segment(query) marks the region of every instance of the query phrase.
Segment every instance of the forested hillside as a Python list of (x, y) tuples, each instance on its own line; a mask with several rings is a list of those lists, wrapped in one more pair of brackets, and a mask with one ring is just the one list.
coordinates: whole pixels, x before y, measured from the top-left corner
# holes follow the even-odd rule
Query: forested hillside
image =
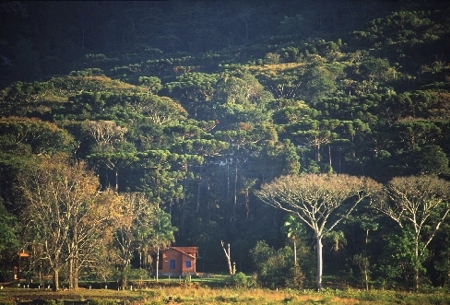
[[(286, 199), (293, 194), (264, 195), (284, 177), (324, 177), (327, 191), (336, 181), (355, 176), (382, 186), (377, 194), (367, 198), (360, 193), (369, 183), (341, 202), (329, 214), (316, 216), (335, 224), (323, 238), (323, 274), (333, 281), (361, 287), (396, 288), (450, 285), (449, 157), (450, 153), (450, 5), (449, 1), (307, 1), (137, 1), (73, 2), (9, 1), (0, 3), (0, 257), (3, 280), (10, 279), (17, 252), (24, 249), (33, 255), (28, 266), (21, 271), (26, 276), (53, 274), (55, 281), (67, 281), (72, 289), (95, 273), (98, 279), (127, 279), (131, 269), (150, 268), (144, 256), (153, 247), (175, 246), (199, 246), (198, 272), (227, 272), (227, 263), (220, 241), (230, 243), (237, 272), (258, 273), (262, 284), (272, 286), (293, 284), (285, 278), (293, 264), (293, 245), (306, 283), (315, 281), (317, 231), (300, 216), (269, 205), (271, 201)], [(294, 199), (308, 203), (307, 189)], [(319, 210), (328, 197), (318, 198)]]

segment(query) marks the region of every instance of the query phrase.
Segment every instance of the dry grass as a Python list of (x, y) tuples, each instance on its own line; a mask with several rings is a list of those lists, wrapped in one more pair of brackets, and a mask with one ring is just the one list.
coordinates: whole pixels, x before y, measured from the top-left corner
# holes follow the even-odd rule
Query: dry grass
[(103, 300), (128, 301), (134, 304), (184, 304), (188, 305), (192, 304), (243, 304), (251, 305), (255, 304), (259, 305), (280, 304), (339, 304), (350, 305), (357, 304), (358, 300), (344, 298), (332, 297), (325, 295), (303, 295), (297, 291), (289, 290), (249, 289), (223, 288), (211, 288), (202, 286), (196, 282), (177, 286), (161, 286), (158, 288), (148, 288), (144, 289), (119, 291), (104, 289), (80, 289), (76, 291), (67, 291), (69, 290), (54, 292), (34, 289), (6, 288), (0, 291), (0, 304), (10, 301), (49, 300), (79, 300), (79, 301), (96, 299)]
[[(305, 295), (293, 290), (279, 290), (259, 289), (213, 288), (204, 287), (194, 284), (183, 285), (183, 286), (160, 289), (160, 294), (156, 297), (157, 301), (169, 303), (196, 304), (246, 304), (250, 305), (255, 304), (261, 305), (278, 304), (336, 304), (351, 305), (359, 303), (356, 299), (351, 299), (325, 296), (319, 295)], [(142, 290), (141, 293), (145, 293), (146, 290)], [(152, 290), (152, 294), (156, 291)]]
[(5, 288), (0, 291), (0, 302), (6, 300), (20, 300), (24, 301), (29, 300), (35, 300), (39, 299), (44, 300), (71, 300), (100, 299), (130, 299), (137, 295), (135, 291), (119, 291), (104, 289), (79, 289), (75, 291), (61, 290), (56, 292), (49, 290), (19, 288)]
[(18, 288), (5, 288), (0, 291), (0, 305), (13, 304), (19, 301), (21, 302), (35, 300), (48, 300), (47, 305), (63, 305), (63, 300), (70, 301), (85, 301), (89, 299), (89, 303), (100, 305), (115, 305), (119, 303), (133, 305), (152, 305), (177, 304), (194, 305), (199, 304), (211, 305), (215, 304), (226, 305), (243, 304), (241, 305), (308, 304), (349, 305), (362, 304), (371, 305), (402, 304), (406, 305), (415, 304), (431, 305), (438, 304), (450, 304), (450, 295), (445, 291), (436, 291), (432, 293), (412, 293), (393, 291), (382, 291), (378, 290), (366, 291), (351, 289), (340, 290), (326, 289), (320, 292), (291, 290), (274, 290), (258, 288), (236, 288), (231, 286), (214, 288), (197, 282), (189, 283), (155, 283), (148, 288), (130, 290), (94, 289), (79, 289), (75, 291), (62, 290), (57, 292), (46, 290)]

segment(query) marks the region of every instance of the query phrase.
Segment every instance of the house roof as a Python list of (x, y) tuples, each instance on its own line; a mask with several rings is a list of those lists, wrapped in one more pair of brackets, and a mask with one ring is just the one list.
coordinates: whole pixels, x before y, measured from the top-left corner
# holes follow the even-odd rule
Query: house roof
[(170, 247), (170, 249), (172, 249), (182, 253), (183, 254), (188, 256), (194, 259), (197, 257), (194, 255), (189, 254), (189, 253), (193, 253), (197, 254), (198, 252), (198, 247)]
[[(176, 251), (193, 259), (196, 259), (196, 255), (198, 252), (198, 247), (169, 247), (165, 249), (161, 249), (161, 251), (165, 251), (172, 250)], [(156, 252), (154, 248), (153, 247), (152, 252)], [(195, 255), (190, 254), (190, 253), (194, 253)]]

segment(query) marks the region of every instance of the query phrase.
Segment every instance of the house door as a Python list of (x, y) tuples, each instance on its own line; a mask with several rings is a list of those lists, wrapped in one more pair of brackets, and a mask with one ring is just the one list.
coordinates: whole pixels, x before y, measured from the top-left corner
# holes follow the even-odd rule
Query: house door
[(176, 268), (175, 261), (176, 260), (170, 260), (170, 269), (173, 270)]

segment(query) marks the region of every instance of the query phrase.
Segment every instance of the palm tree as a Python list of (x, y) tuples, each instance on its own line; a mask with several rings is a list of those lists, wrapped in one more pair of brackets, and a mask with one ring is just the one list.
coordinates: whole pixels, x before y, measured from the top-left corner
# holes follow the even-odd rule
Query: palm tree
[(175, 242), (174, 232), (178, 231), (176, 227), (172, 226), (171, 221), (170, 215), (159, 208), (156, 208), (155, 215), (155, 219), (153, 223), (153, 230), (152, 235), (150, 239), (150, 243), (153, 247), (157, 249), (156, 274), (156, 279), (158, 282), (159, 272), (159, 262), (160, 248), (165, 248), (170, 246), (171, 242)]
[(293, 214), (289, 214), (286, 221), (285, 220), (284, 227), (286, 231), (287, 235), (287, 237), (293, 242), (294, 254), (294, 264), (297, 265), (297, 242), (300, 238), (300, 236), (305, 234), (305, 230), (302, 224), (297, 217), (296, 218)]
[(344, 232), (342, 231), (331, 231), (327, 233), (325, 237), (333, 241), (333, 244), (331, 250), (332, 250), (336, 252), (343, 248), (347, 243), (347, 240), (345, 239)]

